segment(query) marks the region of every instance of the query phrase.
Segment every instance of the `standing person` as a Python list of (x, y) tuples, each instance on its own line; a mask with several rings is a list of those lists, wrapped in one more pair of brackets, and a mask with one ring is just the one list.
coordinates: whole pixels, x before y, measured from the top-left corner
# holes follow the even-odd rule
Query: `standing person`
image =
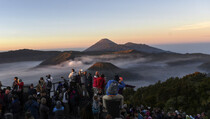
[(28, 95), (32, 95), (37, 94), (36, 88), (35, 90), (34, 87), (33, 82), (30, 86), (29, 90), (28, 91)]
[(119, 84), (119, 89), (118, 93), (122, 95), (123, 93), (123, 89), (124, 91), (125, 84), (122, 77), (119, 77), (119, 82), (118, 80)]
[(85, 85), (89, 95), (89, 96), (92, 101), (93, 96), (92, 89), (92, 78), (93, 80), (91, 73), (89, 73), (87, 78), (86, 83)]
[(93, 88), (94, 94), (95, 96), (98, 92), (98, 88), (97, 84), (99, 84), (97, 82), (99, 77), (99, 73), (100, 72), (96, 71), (94, 76), (93, 79)]
[(21, 115), (20, 111), (21, 113), (20, 106), (21, 108), (20, 103), (18, 97), (16, 95), (12, 98), (11, 111), (12, 109), (13, 116), (14, 118), (12, 119), (20, 119), (20, 113)]
[(63, 86), (67, 91), (69, 87), (68, 82), (64, 77), (61, 77), (62, 80), (63, 78), (64, 84), (63, 82)]
[(13, 97), (13, 96), (10, 90), (10, 87), (7, 87), (5, 91), (4, 99), (5, 101), (5, 111), (8, 111), (9, 113), (9, 108), (11, 107), (9, 107), (12, 101)]
[(105, 81), (104, 77), (105, 77), (103, 73), (101, 76), (101, 78), (100, 76), (97, 80), (97, 86), (98, 90), (99, 90), (103, 91), (101, 92), (104, 93)]
[(78, 92), (75, 87), (73, 87), (69, 93), (69, 100), (70, 108), (72, 109), (70, 109), (74, 116), (76, 117), (78, 114), (78, 108), (79, 102), (78, 104), (79, 100)]
[(83, 69), (80, 69), (80, 70), (76, 78), (76, 81), (77, 89), (80, 95), (82, 95), (83, 91), (82, 93), (81, 80), (81, 79), (83, 76)]
[(19, 81), (18, 77), (14, 77), (14, 81), (12, 87), (12, 88), (13, 93), (16, 93), (18, 89), (18, 83)]
[(93, 119), (94, 117), (93, 116), (92, 107), (91, 103), (88, 103), (81, 111), (81, 119)]
[(98, 96), (94, 96), (93, 101), (92, 110), (94, 117), (94, 119), (99, 119), (100, 107), (101, 104), (100, 103), (98, 100)]
[(69, 114), (68, 116), (69, 112), (69, 105), (68, 101), (69, 99), (69, 90), (65, 90), (67, 91), (64, 91), (62, 101), (64, 106), (64, 110), (66, 118), (68, 118)]
[(70, 86), (76, 86), (76, 83), (77, 75), (74, 69), (72, 69), (72, 71), (69, 75), (68, 77), (69, 79)]
[(43, 77), (41, 77), (38, 84), (36, 90), (38, 91), (36, 92), (40, 94), (41, 92), (46, 90), (46, 84)]
[(78, 75), (77, 79), (78, 77), (77, 82), (80, 86), (81, 84), (81, 79), (83, 76), (83, 69), (80, 69)]
[(86, 86), (87, 84), (87, 72), (85, 71), (82, 76), (81, 78), (81, 82), (82, 92), (84, 97), (88, 95), (87, 92)]
[(48, 119), (49, 117), (49, 107), (46, 106), (46, 98), (43, 98), (42, 97), (40, 106), (39, 111), (40, 115), (40, 119)]
[(0, 90), (0, 118), (4, 116), (3, 115), (5, 111), (5, 102), (4, 95), (1, 89)]
[(73, 71), (69, 74), (68, 79), (69, 77), (69, 82), (76, 82), (75, 78), (77, 74), (76, 73), (74, 69), (71, 70)]
[(2, 84), (0, 80), (0, 90), (2, 88)]
[(23, 83), (22, 79), (19, 79), (19, 80), (18, 84), (17, 84), (19, 88), (18, 87), (17, 95), (18, 95), (21, 106), (21, 108), (24, 104), (24, 100), (23, 93), (24, 81)]
[(47, 87), (46, 86), (47, 92), (47, 94), (50, 98), (50, 92), (52, 87), (52, 83), (53, 79), (51, 75), (50, 74), (45, 77), (47, 77), (46, 81)]
[(62, 93), (63, 85), (59, 80), (59, 82), (56, 90), (58, 93)]
[(24, 81), (23, 83), (22, 79), (19, 79), (19, 81), (17, 85), (18, 85), (18, 91), (21, 92), (23, 91)]
[(34, 100), (33, 96), (30, 95), (29, 98), (30, 99), (26, 102), (24, 108), (25, 106), (25, 110), (26, 112), (30, 112), (34, 118), (35, 119), (39, 118), (38, 117), (39, 107), (39, 103), (38, 105), (37, 101)]
[[(98, 94), (97, 92), (98, 100), (99, 101), (101, 105), (100, 106), (100, 112), (102, 112), (103, 108), (103, 107), (102, 103), (103, 105), (103, 100), (102, 99), (104, 94), (103, 93), (101, 89), (98, 89)], [(99, 117), (101, 117), (101, 113), (99, 113)]]

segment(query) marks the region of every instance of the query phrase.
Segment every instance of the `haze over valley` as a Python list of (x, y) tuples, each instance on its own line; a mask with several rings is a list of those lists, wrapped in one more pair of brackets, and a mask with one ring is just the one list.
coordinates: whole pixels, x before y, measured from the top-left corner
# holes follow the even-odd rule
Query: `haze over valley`
[[(210, 73), (210, 55), (202, 54), (181, 54), (170, 51), (166, 51), (161, 49), (142, 44), (129, 43), (125, 44), (119, 44), (115, 43), (108, 39), (103, 39), (98, 42), (82, 52), (78, 51), (55, 51), (57, 52), (27, 50), (27, 49), (9, 52), (0, 53), (0, 78), (4, 85), (11, 85), (11, 81), (13, 81), (13, 77), (17, 76), (21, 79), (27, 84), (32, 82), (37, 83), (40, 77), (44, 77), (48, 74), (52, 74), (55, 80), (56, 81), (61, 80), (60, 77), (62, 76), (67, 77), (71, 69), (75, 68), (77, 72), (80, 69), (93, 73), (95, 70), (99, 70), (100, 72), (104, 73), (108, 80), (112, 78), (116, 74), (123, 76), (126, 83), (138, 87), (145, 86), (156, 83), (158, 81), (164, 81), (171, 77), (181, 77), (187, 74), (199, 71), (199, 72)], [(29, 55), (19, 55), (24, 53)], [(15, 61), (15, 58), (20, 60)], [(52, 54), (49, 56), (50, 52)]]

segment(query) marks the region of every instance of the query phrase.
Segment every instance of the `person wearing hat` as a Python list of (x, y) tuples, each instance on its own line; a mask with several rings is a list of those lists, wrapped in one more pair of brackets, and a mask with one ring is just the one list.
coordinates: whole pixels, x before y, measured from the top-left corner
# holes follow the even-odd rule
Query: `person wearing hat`
[(119, 89), (118, 93), (122, 95), (123, 93), (123, 89), (124, 91), (125, 84), (122, 77), (119, 77), (119, 82), (118, 80), (119, 84)]
[[(122, 109), (124, 101), (124, 97), (122, 95), (118, 94), (119, 88), (119, 77), (117, 74), (114, 79), (115, 80), (109, 80), (105, 88), (106, 90), (106, 94), (107, 95), (103, 96), (103, 107), (105, 108), (105, 112), (106, 110), (109, 112), (107, 113), (111, 113), (113, 110), (112, 111), (107, 110), (107, 105), (108, 106), (111, 106), (105, 102), (108, 102), (113, 100), (118, 101), (120, 101), (120, 103), (118, 107), (120, 107), (120, 110), (117, 110), (119, 113), (121, 109)], [(110, 109), (112, 109), (111, 107)]]
[(58, 102), (57, 100), (56, 105), (53, 110), (53, 111), (55, 114), (55, 119), (63, 119), (64, 117), (64, 108), (59, 100)]

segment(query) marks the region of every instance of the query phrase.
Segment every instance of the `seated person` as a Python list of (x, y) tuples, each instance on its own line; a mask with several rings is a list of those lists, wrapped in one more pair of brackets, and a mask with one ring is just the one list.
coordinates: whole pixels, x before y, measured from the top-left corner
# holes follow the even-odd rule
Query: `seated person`
[[(117, 111), (118, 111), (117, 113), (119, 112), (120, 114), (120, 109), (122, 108), (124, 99), (122, 95), (118, 94), (119, 89), (119, 85), (118, 80), (119, 82), (119, 76), (115, 76), (115, 80), (109, 80), (106, 86), (106, 94), (107, 95), (103, 96), (103, 106), (107, 112), (113, 116), (113, 117), (116, 116), (111, 114), (112, 112), (112, 111), (108, 109), (113, 109), (114, 112), (114, 108), (116, 112)], [(110, 103), (114, 102), (113, 104), (115, 105), (106, 104), (108, 103), (106, 102)], [(110, 108), (106, 106), (113, 106), (113, 108)], [(117, 107), (119, 109), (117, 110), (116, 109)]]

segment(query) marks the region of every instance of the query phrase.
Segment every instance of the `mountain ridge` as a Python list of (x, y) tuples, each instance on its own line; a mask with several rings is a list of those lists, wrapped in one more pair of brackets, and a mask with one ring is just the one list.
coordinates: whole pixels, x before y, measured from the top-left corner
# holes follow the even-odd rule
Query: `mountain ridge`
[(104, 51), (111, 52), (125, 50), (129, 50), (126, 48), (121, 46), (110, 40), (106, 38), (105, 38), (103, 39), (102, 39), (96, 43), (85, 50), (84, 52), (88, 52), (99, 51)]
[(42, 51), (38, 50), (26, 49), (20, 49), (18, 50), (13, 50), (5, 52), (1, 52), (0, 55), (0, 64), (3, 63), (21, 62), (22, 61), (41, 61), (55, 56), (59, 54), (61, 52), (59, 51)]
[(147, 53), (165, 53), (169, 51), (164, 51), (164, 50), (149, 46), (149, 45), (144, 44), (140, 44), (129, 42), (128, 42), (124, 44), (118, 44), (106, 38), (105, 38), (103, 39), (102, 39), (96, 43), (85, 50), (83, 51), (86, 52), (96, 52), (101, 51), (114, 52), (123, 51), (130, 50), (134, 50)]

